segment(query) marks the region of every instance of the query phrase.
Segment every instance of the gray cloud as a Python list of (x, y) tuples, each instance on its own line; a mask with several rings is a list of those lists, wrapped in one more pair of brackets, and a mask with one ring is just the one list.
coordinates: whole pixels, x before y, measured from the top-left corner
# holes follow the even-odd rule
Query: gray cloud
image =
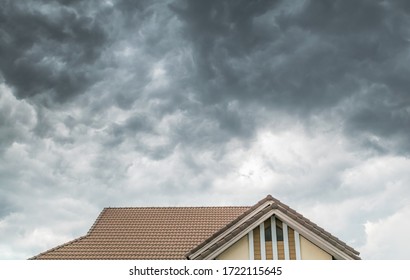
[[(408, 60), (409, 30), (405, 28), (408, 22), (408, 15), (397, 7), (405, 4), (399, 2), (392, 4), (375, 1), (363, 1), (359, 3), (348, 1), (304, 1), (289, 3), (277, 1), (245, 2), (208, 2), (188, 1), (183, 4), (170, 6), (184, 23), (184, 36), (194, 49), (196, 72), (193, 81), (199, 99), (205, 104), (222, 104), (235, 100), (245, 104), (256, 103), (268, 109), (279, 110), (307, 119), (328, 110), (334, 110), (350, 98), (359, 98), (368, 111), (367, 115), (372, 124), (366, 125), (364, 111), (349, 112), (357, 117), (342, 116), (345, 120), (347, 133), (356, 135), (364, 124), (368, 132), (379, 137), (394, 139), (398, 133), (410, 141), (410, 135), (403, 135), (403, 126), (408, 125), (408, 83), (409, 67), (403, 61)], [(387, 89), (390, 100), (389, 104), (384, 103), (377, 92), (361, 95), (363, 91), (378, 90), (374, 85)], [(380, 102), (375, 106), (366, 106), (374, 102)], [(390, 115), (396, 115), (396, 120), (391, 119)]]
[[(231, 2), (209, 1), (178, 1), (169, 5), (151, 5), (145, 2), (125, 1), (114, 2), (113, 6), (89, 5), (74, 1), (62, 2), (58, 4), (44, 3), (29, 10), (29, 6), (12, 2), (5, 3), (2, 16), (4, 23), (1, 48), (9, 56), (2, 56), (4, 61), (2, 72), (7, 83), (15, 87), (15, 94), (21, 98), (40, 94), (51, 95), (58, 102), (84, 92), (92, 85), (116, 73), (107, 66), (121, 67), (138, 76), (118, 88), (108, 85), (112, 97), (104, 102), (113, 102), (123, 110), (132, 110), (134, 102), (146, 102), (157, 98), (161, 101), (150, 114), (155, 114), (157, 119), (181, 109), (194, 118), (209, 119), (218, 124), (213, 127), (229, 137), (220, 139), (220, 133), (206, 133), (215, 135), (215, 141), (225, 140), (232, 136), (249, 138), (256, 130), (257, 116), (240, 114), (255, 103), (267, 110), (280, 110), (304, 120), (327, 110), (333, 110), (349, 98), (360, 98), (363, 104), (374, 102), (372, 93), (361, 95), (364, 90), (375, 90), (375, 84), (385, 88), (394, 107), (383, 103), (368, 107), (368, 116), (384, 120), (366, 125), (364, 111), (351, 112), (345, 117), (345, 130), (347, 134), (358, 134), (364, 125), (368, 133), (381, 137), (410, 137), (395, 125), (384, 125), (387, 112), (401, 108), (402, 122), (406, 126), (408, 75), (408, 65), (400, 62), (406, 57), (408, 31), (403, 27), (407, 21), (405, 3), (385, 4), (373, 1), (362, 1), (358, 4), (347, 1), (303, 1), (290, 4), (280, 1)], [(114, 49), (107, 49), (109, 38), (126, 38), (141, 48), (145, 58), (132, 56), (136, 63), (127, 65), (111, 57)], [(166, 87), (143, 97), (141, 93), (149, 80), (150, 64), (165, 58), (169, 61), (165, 66), (170, 82)], [(175, 49), (185, 47), (192, 51), (191, 62), (174, 60)], [(184, 121), (174, 129), (185, 130), (183, 138), (188, 138), (190, 128), (184, 129)], [(235, 101), (239, 110), (236, 114), (227, 108)], [(200, 104), (186, 98), (191, 93)], [(111, 105), (101, 102), (101, 111)], [(123, 30), (117, 34), (110, 33), (119, 28)], [(382, 128), (396, 129), (395, 134)], [(367, 136), (363, 134), (363, 142), (368, 143)], [(173, 20), (176, 15), (182, 26)], [(40, 123), (38, 129), (44, 129), (45, 124)], [(137, 36), (138, 31), (145, 36)], [(176, 144), (183, 139), (175, 139)], [(18, 23), (13, 25), (12, 18)]]
[[(186, 204), (187, 196), (195, 204), (251, 204), (270, 192), (292, 205), (299, 205), (305, 213), (333, 232), (361, 246), (365, 244), (367, 235), (362, 226), (383, 219), (395, 223), (391, 216), (405, 208), (407, 192), (404, 187), (408, 182), (406, 157), (410, 152), (409, 113), (409, 5), (407, 1), (241, 1), (173, 1), (161, 2), (124, 0), (112, 1), (44, 1), (31, 2), (3, 1), (0, 6), (0, 222), (4, 229), (0, 234), (7, 244), (0, 248), (10, 250), (3, 257), (17, 256), (23, 258), (83, 233), (101, 208), (107, 206)], [(9, 233), (18, 230), (28, 243), (24, 245)], [(48, 215), (54, 201), (60, 202), (59, 212)], [(397, 172), (392, 171), (383, 164), (396, 166)], [(334, 209), (342, 209), (333, 220)], [(397, 206), (391, 206), (400, 193)], [(40, 207), (44, 212), (34, 214)]]
[(99, 13), (95, 16), (88, 14), (89, 10), (84, 5), (78, 4), (71, 6), (76, 1), (63, 1), (64, 5), (51, 1), (29, 2), (3, 1), (1, 5), (0, 21), (2, 22), (0, 52), (6, 55), (1, 55), (1, 73), (8, 84), (14, 87), (16, 96), (20, 98), (30, 97), (41, 94), (51, 95), (55, 101), (64, 101), (80, 93), (84, 92), (97, 77), (93, 66), (100, 55), (108, 38), (106, 33), (101, 27), (102, 19)]
[[(15, 206), (13, 202), (11, 201), (10, 201), (8, 193), (5, 191), (0, 189), (1, 198), (0, 199), (0, 220), (4, 217), (8, 215), (12, 212), (15, 211)], [(1, 175), (5, 176), (2, 174), (1, 174)], [(8, 175), (6, 174), (5, 174), (6, 176)], [(4, 181), (3, 184), (5, 183)]]

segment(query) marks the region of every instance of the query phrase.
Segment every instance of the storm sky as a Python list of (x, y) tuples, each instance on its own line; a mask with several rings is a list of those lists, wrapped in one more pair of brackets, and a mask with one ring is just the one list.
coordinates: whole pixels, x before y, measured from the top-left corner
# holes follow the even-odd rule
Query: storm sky
[(0, 259), (24, 259), (85, 234), (103, 208), (110, 206), (175, 206), (252, 205), (270, 193), (361, 252), (363, 259), (410, 259), (410, 253), (410, 159), (410, 1), (342, 0), (248, 1), (168, 1), (100, 0), (20, 1), (0, 0)]

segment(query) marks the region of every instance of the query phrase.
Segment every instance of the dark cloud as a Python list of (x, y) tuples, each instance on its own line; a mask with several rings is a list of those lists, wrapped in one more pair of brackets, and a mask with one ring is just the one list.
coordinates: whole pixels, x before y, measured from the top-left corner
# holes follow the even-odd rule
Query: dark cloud
[[(177, 14), (185, 24), (185, 37), (192, 45), (194, 49), (197, 80), (202, 100), (209, 103), (222, 101), (230, 94), (242, 95), (244, 90), (240, 88), (240, 82), (244, 77), (236, 66), (236, 59), (242, 60), (249, 56), (255, 50), (259, 49), (270, 40), (274, 38), (277, 32), (268, 33), (268, 29), (259, 30), (252, 25), (254, 19), (274, 6), (276, 1), (205, 1), (186, 1), (178, 7), (178, 4), (170, 6)], [(248, 69), (252, 71), (257, 69)]]
[(36, 123), (36, 118), (34, 109), (25, 102), (18, 102), (7, 88), (0, 84), (0, 155), (4, 151), (11, 145), (14, 143), (24, 142), (30, 138), (30, 131)]
[(369, 1), (367, 0), (358, 2), (350, 1), (344, 1), (338, 0), (330, 2), (328, 1), (321, 0), (317, 1), (305, 1), (300, 11), (292, 14), (288, 13), (284, 18), (281, 18), (281, 23), (293, 25), (296, 24), (310, 30), (322, 32), (326, 34), (332, 34), (333, 36), (344, 35), (348, 32), (356, 33), (359, 32), (377, 30), (383, 25), (383, 20), (385, 16), (385, 7), (383, 7), (383, 1)]
[(102, 19), (87, 13), (87, 9), (81, 5), (69, 6), (75, 1), (63, 1), (67, 6), (63, 6), (58, 3), (48, 1), (30, 2), (2, 1), (0, 8), (1, 35), (0, 50), (1, 55), (0, 70), (7, 84), (13, 87), (17, 98), (25, 98), (40, 94), (52, 95), (55, 101), (64, 101), (80, 93), (84, 92), (96, 78), (96, 73), (93, 66), (101, 54), (107, 39), (107, 34), (101, 27)]
[(346, 130), (352, 138), (359, 135), (359, 139), (364, 142), (364, 145), (384, 153), (408, 154), (410, 150), (409, 140), (410, 136), (409, 128), (410, 122), (410, 96), (402, 95), (399, 93), (390, 91), (388, 87), (384, 86), (382, 87), (376, 87), (369, 89), (365, 97), (361, 99), (357, 98), (356, 102), (357, 108), (347, 118)]
[[(363, 1), (356, 3), (349, 1), (309, 1), (289, 3), (282, 1), (178, 1), (168, 5), (155, 5), (148, 2), (123, 0), (106, 7), (97, 1), (91, 5), (78, 1), (42, 2), (38, 5), (23, 4), (12, 1), (3, 2), (1, 16), (2, 25), (0, 51), (9, 55), (2, 56), (1, 71), (6, 83), (14, 87), (16, 96), (24, 98), (41, 94), (50, 95), (54, 101), (63, 101), (86, 91), (94, 84), (114, 74), (116, 67), (125, 67), (112, 57), (111, 40), (128, 37), (146, 56), (142, 63), (138, 60), (124, 69), (135, 78), (125, 83), (112, 82), (117, 86), (106, 87), (112, 97), (88, 105), (102, 111), (113, 104), (124, 110), (133, 110), (134, 104), (160, 99), (159, 103), (149, 113), (157, 120), (181, 110), (187, 119), (175, 124), (174, 144), (189, 138), (191, 143), (208, 139), (216, 142), (225, 141), (232, 137), (251, 139), (261, 120), (258, 115), (248, 114), (253, 105), (266, 110), (281, 111), (303, 120), (338, 107), (347, 99), (356, 97), (373, 84), (385, 86), (392, 95), (393, 103), (406, 103), (409, 84), (407, 64), (401, 63), (406, 56), (408, 45), (406, 29), (402, 27), (406, 21), (406, 2), (389, 4), (379, 1)], [(149, 83), (150, 64), (173, 56), (176, 50), (185, 46), (192, 51), (192, 63), (172, 61), (165, 65), (170, 82), (166, 87), (142, 97), (143, 88)], [(350, 116), (344, 116), (346, 134), (358, 133), (364, 123), (363, 112), (349, 112)], [(383, 137), (408, 136), (400, 132), (382, 131), (384, 127), (396, 128), (378, 121), (366, 126), (367, 132)], [(395, 109), (382, 103), (369, 107), (369, 114), (385, 120), (384, 112)], [(188, 119), (209, 120), (214, 124), (203, 131), (207, 138), (189, 127), (195, 123)], [(112, 137), (125, 137), (123, 131), (134, 129), (121, 124), (121, 129), (113, 124)], [(47, 131), (47, 124), (40, 119), (36, 131)], [(359, 97), (364, 104), (371, 102), (372, 94)], [(199, 105), (187, 99), (188, 92), (194, 96)], [(181, 24), (170, 24), (176, 15)], [(102, 72), (106, 62), (112, 65)], [(229, 109), (233, 101), (237, 109)], [(405, 105), (401, 114), (407, 114)], [(119, 27), (122, 34), (115, 34)], [(108, 142), (122, 142), (113, 139)], [(179, 140), (178, 131), (183, 135)], [(122, 21), (118, 22), (118, 12)]]
[[(399, 113), (397, 106), (386, 105), (382, 100), (375, 106), (368, 106), (368, 118), (371, 124), (366, 126), (366, 130), (380, 137), (393, 138), (398, 134), (402, 134), (403, 125), (408, 125), (408, 94), (410, 69), (403, 61), (408, 60), (409, 31), (402, 27), (408, 24), (408, 15), (399, 9), (400, 3), (390, 5), (382, 1), (363, 1), (359, 3), (351, 1), (310, 1), (287, 3), (283, 1), (205, 1), (188, 1), (170, 6), (184, 23), (184, 37), (194, 48), (196, 72), (193, 81), (198, 97), (205, 104), (223, 104), (234, 100), (244, 104), (256, 103), (269, 110), (280, 110), (304, 120), (326, 111), (330, 111), (340, 106), (347, 100), (357, 98), (366, 103), (378, 102), (377, 94), (360, 95), (365, 90), (372, 90), (371, 85), (378, 84), (387, 88), (392, 103), (402, 104), (402, 109)], [(365, 121), (366, 116), (361, 116), (364, 112), (349, 112), (357, 117), (340, 116), (346, 120), (346, 130), (349, 135), (358, 132)], [(386, 116), (401, 114), (400, 120)], [(230, 125), (238, 127), (239, 117), (236, 122)], [(409, 141), (410, 135), (404, 135)]]
[[(406, 203), (404, 196), (396, 206), (391, 203), (404, 189), (408, 181), (408, 162), (402, 158), (410, 152), (409, 44), (410, 6), (407, 1), (173, 1), (163, 2), (123, 0), (107, 1), (41, 0), (35, 1), (1, 1), (0, 7), (0, 216), (6, 228), (2, 237), (13, 249), (21, 242), (9, 233), (18, 228), (31, 233), (31, 246), (39, 252), (39, 234), (44, 242), (43, 250), (70, 239), (69, 234), (85, 231), (94, 216), (102, 207), (118, 204), (126, 206), (158, 203), (158, 194), (164, 198), (160, 203), (184, 203), (189, 195), (198, 204), (215, 204), (214, 197), (222, 197), (228, 205), (233, 203), (232, 193), (238, 192), (246, 204), (270, 192), (285, 197), (325, 220), (333, 220), (330, 209), (341, 209), (337, 227), (347, 227), (352, 231), (346, 235), (363, 243), (366, 236), (359, 224), (393, 215)], [(87, 224), (61, 228), (61, 221), (66, 218), (75, 224), (84, 214), (81, 207), (88, 208)], [(34, 209), (55, 209), (55, 201), (62, 204), (58, 213), (52, 211), (53, 217)], [(51, 227), (60, 234), (60, 239), (52, 239)], [(36, 231), (38, 224), (48, 230)], [(311, 206), (320, 203), (316, 210)]]
[(155, 133), (155, 126), (152, 120), (151, 120), (146, 116), (139, 114), (135, 114), (127, 119), (122, 123), (114, 123), (109, 126), (105, 131), (107, 136), (105, 144), (109, 147), (116, 146), (127, 140), (132, 139), (132, 141), (136, 141), (140, 138), (142, 133)]
[(142, 22), (147, 17), (143, 17), (144, 12), (145, 8), (149, 5), (150, 1), (144, 0), (140, 1), (126, 0), (120, 0), (115, 3), (116, 9), (120, 10), (125, 16), (126, 21), (131, 22), (135, 20)]

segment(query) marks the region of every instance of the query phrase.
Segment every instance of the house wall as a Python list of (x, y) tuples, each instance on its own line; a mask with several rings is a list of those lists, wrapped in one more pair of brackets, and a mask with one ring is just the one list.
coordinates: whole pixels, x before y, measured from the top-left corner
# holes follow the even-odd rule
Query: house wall
[(227, 249), (219, 255), (216, 259), (221, 260), (248, 260), (249, 258), (249, 244), (247, 235), (246, 235), (240, 239)]
[[(240, 239), (215, 258), (219, 260), (247, 260), (250, 258), (249, 253), (249, 240), (247, 235), (246, 235)], [(328, 253), (301, 235), (299, 235), (300, 251), (300, 256), (302, 260), (332, 260), (332, 256)], [(253, 259), (257, 260), (261, 260), (261, 250), (260, 229), (259, 225), (253, 229), (253, 240), (254, 254)], [(289, 256), (291, 260), (296, 260), (295, 231), (288, 226), (288, 234)], [(267, 260), (273, 260), (272, 247), (272, 241), (265, 241), (261, 241), (265, 243), (266, 255)], [(278, 260), (285, 260), (284, 246), (284, 242), (277, 240)], [(280, 229), (283, 227), (282, 222), (276, 218), (276, 223)], [(265, 228), (271, 225), (265, 222)]]
[(300, 236), (301, 257), (302, 260), (332, 260), (332, 256), (320, 248), (318, 247), (302, 236)]

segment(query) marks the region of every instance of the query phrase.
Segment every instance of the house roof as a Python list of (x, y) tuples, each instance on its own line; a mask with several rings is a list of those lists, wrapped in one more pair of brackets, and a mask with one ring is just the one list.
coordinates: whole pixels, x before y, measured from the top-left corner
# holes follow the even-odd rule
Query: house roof
[(246, 211), (249, 207), (149, 207), (133, 207), (131, 208), (105, 208), (86, 235), (59, 246), (33, 257), (32, 259), (150, 259), (185, 259), (185, 254), (221, 228)]
[(359, 259), (359, 253), (348, 245), (278, 200), (269, 195), (251, 207), (140, 207), (118, 208), (105, 208), (86, 235), (37, 255), (31, 259), (187, 259), (206, 259), (214, 255), (226, 245), (232, 243), (239, 234), (243, 234), (267, 215), (274, 213), (278, 215), (282, 215), (298, 226), (311, 232), (315, 237), (328, 243), (334, 248), (353, 259)]

